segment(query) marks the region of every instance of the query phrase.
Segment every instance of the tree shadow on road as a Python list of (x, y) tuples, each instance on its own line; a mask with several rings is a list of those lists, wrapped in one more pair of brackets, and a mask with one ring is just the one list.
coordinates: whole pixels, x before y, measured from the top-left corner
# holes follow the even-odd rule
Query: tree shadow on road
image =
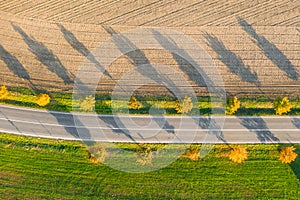
[[(146, 57), (145, 53), (134, 44), (127, 38), (123, 35), (118, 33), (110, 27), (106, 26), (102, 27), (112, 36), (115, 43), (119, 48), (121, 52), (122, 52), (129, 58), (133, 65), (137, 67), (137, 71), (142, 75), (151, 79), (156, 83), (160, 85), (164, 85), (165, 87), (171, 95), (178, 98), (178, 94), (182, 94), (183, 92), (174, 82), (163, 74), (159, 72), (151, 65), (150, 60)], [(167, 132), (172, 133), (174, 133), (174, 128), (172, 125), (168, 124), (167, 120), (161, 115), (162, 118), (159, 121), (157, 120), (154, 121), (161, 127), (161, 125), (163, 129), (167, 129)], [(135, 50), (130, 52), (126, 52), (126, 48), (127, 50), (129, 46), (131, 50), (132, 49), (136, 49)], [(166, 122), (163, 124), (162, 126), (162, 122)], [(147, 73), (150, 71), (152, 73)]]
[(240, 77), (243, 81), (257, 85), (260, 85), (260, 83), (257, 75), (256, 72), (252, 72), (249, 66), (246, 66), (243, 62), (240, 56), (231, 51), (227, 49), (223, 43), (219, 39), (212, 35), (206, 33), (204, 36), (208, 42), (210, 46), (218, 55), (219, 60), (221, 61), (227, 66), (231, 73), (235, 74)]
[(67, 118), (64, 114), (62, 114), (55, 112), (49, 112), (51, 111), (47, 112), (52, 115), (52, 116), (56, 118), (57, 122), (61, 125), (63, 125), (65, 130), (76, 139), (80, 139), (80, 137), (76, 128), (73, 115), (69, 114)]
[(280, 69), (285, 72), (288, 77), (294, 80), (298, 80), (299, 76), (299, 75), (295, 67), (281, 50), (279, 50), (277, 46), (272, 43), (263, 36), (256, 33), (256, 30), (248, 23), (243, 19), (239, 17), (238, 21), (240, 25), (243, 29), (246, 32), (252, 37), (252, 41), (260, 48), (268, 59), (272, 61), (274, 65), (275, 65)]
[[(241, 121), (241, 125), (242, 125), (247, 128), (250, 132), (255, 132), (259, 141), (263, 143), (272, 142), (277, 142), (281, 141), (270, 131), (265, 122), (262, 118), (257, 116), (258, 117), (252, 118), (247, 118), (239, 117)], [(255, 129), (260, 129), (258, 130), (253, 130)]]
[(48, 70), (54, 73), (58, 76), (63, 80), (65, 84), (73, 84), (72, 76), (71, 76), (56, 55), (42, 43), (29, 36), (17, 25), (12, 23), (14, 30), (20, 34), (25, 42), (28, 46), (30, 51), (35, 55), (37, 60), (38, 60), (44, 65), (48, 68)]
[(300, 118), (295, 118), (291, 120), (293, 121), (292, 122), (295, 127), (299, 129), (300, 129)]
[[(76, 118), (76, 115), (70, 114), (72, 113), (65, 115), (67, 114), (61, 113), (48, 111), (48, 113), (52, 115), (56, 119), (59, 124), (63, 126), (67, 133), (68, 133), (74, 137), (74, 138), (79, 139), (83, 142), (89, 145), (91, 145), (96, 142), (91, 138), (91, 134), (90, 132), (79, 119), (80, 118)], [(75, 122), (76, 119), (76, 124)]]
[[(208, 130), (208, 134), (215, 136), (215, 138), (216, 138), (226, 144), (228, 144), (227, 143), (226, 139), (225, 139), (220, 127), (214, 119), (210, 117), (202, 117), (198, 119), (199, 121), (199, 127), (201, 127), (201, 129), (206, 129)], [(205, 141), (208, 142), (215, 142), (213, 141)]]
[(104, 122), (107, 127), (111, 129), (114, 133), (124, 135), (128, 138), (129, 138), (131, 142), (136, 142), (136, 140), (131, 136), (130, 132), (127, 128), (126, 125), (123, 124), (119, 117), (115, 115), (113, 116), (103, 116), (99, 115), (99, 119)]
[(90, 51), (86, 48), (84, 44), (80, 42), (72, 32), (66, 29), (63, 25), (59, 24), (57, 24), (64, 36), (64, 37), (71, 46), (81, 54), (84, 56), (98, 67), (102, 73), (106, 75), (111, 78), (112, 78), (111, 76), (105, 69), (98, 61)]

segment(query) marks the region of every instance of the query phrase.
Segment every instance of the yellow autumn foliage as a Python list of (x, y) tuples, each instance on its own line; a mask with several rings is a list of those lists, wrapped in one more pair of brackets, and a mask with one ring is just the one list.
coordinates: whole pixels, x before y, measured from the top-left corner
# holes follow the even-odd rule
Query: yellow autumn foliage
[(289, 163), (293, 162), (296, 158), (297, 157), (297, 153), (294, 152), (295, 148), (296, 147), (283, 147), (280, 152), (279, 157), (280, 161), (283, 163)]
[(138, 148), (136, 150), (136, 162), (143, 166), (148, 165), (152, 165), (153, 154), (153, 150), (152, 150), (151, 146), (150, 146), (146, 144), (140, 144)]
[(190, 112), (193, 108), (193, 104), (191, 98), (187, 96), (185, 96), (183, 100), (179, 101), (176, 101), (176, 108), (175, 108), (177, 112), (178, 113), (182, 113), (184, 114)]
[(5, 98), (8, 94), (9, 93), (6, 87), (7, 86), (0, 86), (0, 99), (1, 99)]
[(50, 102), (50, 98), (48, 94), (40, 94), (37, 96), (36, 103), (40, 106), (45, 106)]
[(233, 148), (230, 153), (229, 157), (232, 161), (237, 163), (241, 163), (248, 158), (248, 153), (245, 147), (237, 146), (238, 147), (233, 147)]
[(80, 110), (88, 112), (92, 112), (94, 108), (94, 106), (96, 102), (95, 98), (91, 95), (87, 96), (80, 102)]
[(236, 96), (232, 97), (227, 98), (226, 110), (226, 114), (232, 115), (233, 114), (240, 108), (240, 102)]
[(188, 150), (186, 154), (186, 157), (193, 161), (197, 161), (199, 158), (199, 148), (197, 147), (193, 147), (191, 146)]
[(142, 103), (138, 101), (135, 97), (132, 96), (130, 99), (128, 106), (129, 109), (139, 109), (143, 107)]
[(277, 115), (282, 115), (283, 113), (287, 113), (291, 111), (292, 106), (287, 97), (281, 98), (277, 97), (274, 102), (273, 104), (274, 110), (275, 110)]

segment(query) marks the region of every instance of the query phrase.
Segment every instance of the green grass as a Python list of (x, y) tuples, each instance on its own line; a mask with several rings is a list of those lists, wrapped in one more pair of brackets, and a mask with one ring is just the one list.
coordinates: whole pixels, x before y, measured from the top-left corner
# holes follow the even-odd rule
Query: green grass
[[(224, 149), (227, 149), (226, 145), (216, 145), (210, 154), (202, 160), (196, 161), (191, 161), (186, 158), (181, 158), (167, 167), (154, 172), (137, 174), (118, 171), (101, 164), (94, 164), (89, 160), (86, 147), (81, 142), (42, 139), (4, 134), (0, 134), (0, 199), (277, 199), (299, 199), (300, 180), (300, 162), (299, 158), (290, 165), (281, 163), (278, 159), (278, 149), (281, 145), (246, 145), (250, 158), (242, 164), (233, 163), (223, 156)], [(133, 149), (135, 144), (118, 144), (120, 148)], [(300, 154), (300, 145), (294, 145)]]
[[(72, 93), (53, 93), (49, 94), (51, 98), (51, 103), (44, 107), (38, 106), (35, 102), (37, 94), (35, 91), (23, 88), (9, 88), (10, 94), (4, 99), (0, 99), (0, 103), (4, 104), (50, 110), (70, 112), (72, 111)], [(262, 115), (275, 115), (275, 112), (273, 108), (273, 101), (264, 96), (254, 98), (250, 98), (243, 97), (238, 99), (241, 101), (241, 108), (234, 115), (242, 116), (249, 115), (247, 116)], [(138, 100), (143, 103), (144, 108), (137, 110), (130, 109), (129, 114), (148, 114), (150, 109), (154, 106), (161, 108), (165, 108), (165, 114), (172, 115), (176, 115), (177, 111), (175, 110), (176, 104), (176, 99), (168, 96), (159, 96), (155, 97), (151, 96), (147, 96), (143, 97), (137, 97)], [(96, 100), (95, 111), (100, 114), (111, 114), (116, 112), (121, 113), (126, 113), (127, 111), (128, 102), (121, 98), (113, 103), (114, 110), (112, 110), (111, 102), (112, 103), (110, 95), (106, 94), (96, 94)], [(201, 115), (211, 115), (212, 111), (212, 105), (209, 97), (198, 97), (198, 108)], [(300, 115), (300, 97), (295, 99), (290, 99), (292, 106), (291, 112), (285, 115)], [(220, 109), (223, 104), (219, 102), (214, 104), (216, 110)], [(196, 113), (197, 109), (194, 109), (191, 114)], [(220, 112), (219, 114), (224, 114)]]

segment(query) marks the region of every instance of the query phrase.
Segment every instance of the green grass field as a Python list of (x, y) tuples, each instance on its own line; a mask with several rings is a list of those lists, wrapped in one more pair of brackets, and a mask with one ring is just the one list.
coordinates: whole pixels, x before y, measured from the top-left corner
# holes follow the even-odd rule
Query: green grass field
[[(248, 160), (241, 164), (234, 163), (227, 158), (223, 157), (222, 153), (226, 145), (216, 145), (210, 154), (202, 160), (192, 161), (186, 158), (181, 158), (167, 167), (148, 173), (129, 173), (115, 170), (102, 164), (93, 164), (89, 158), (86, 147), (81, 142), (41, 139), (4, 134), (0, 134), (0, 199), (130, 199), (277, 199), (300, 199), (300, 159), (298, 158), (291, 164), (282, 164), (278, 159), (278, 149), (281, 145), (246, 145), (249, 155)], [(300, 154), (300, 145), (296, 145), (297, 153)], [(124, 144), (119, 146), (124, 148), (129, 146)]]

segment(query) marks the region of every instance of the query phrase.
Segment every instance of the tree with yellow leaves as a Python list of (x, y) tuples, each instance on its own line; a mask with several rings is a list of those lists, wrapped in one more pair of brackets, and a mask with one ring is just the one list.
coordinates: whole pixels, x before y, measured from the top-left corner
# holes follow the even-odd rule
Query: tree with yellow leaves
[(40, 106), (45, 106), (50, 102), (50, 98), (48, 94), (40, 94), (37, 96), (36, 103)]
[(4, 99), (8, 94), (9, 93), (6, 87), (7, 86), (0, 86), (0, 99)]
[(274, 102), (273, 104), (274, 110), (275, 110), (277, 115), (282, 115), (283, 113), (287, 113), (291, 111), (292, 106), (287, 97), (282, 98), (278, 97), (277, 97)]
[(136, 97), (132, 96), (130, 99), (128, 106), (129, 109), (139, 109), (143, 107), (142, 103), (137, 100)]
[(232, 115), (233, 114), (240, 108), (240, 102), (236, 96), (232, 97), (227, 98), (226, 107), (226, 114)]
[(191, 98), (187, 96), (185, 96), (183, 100), (177, 100), (176, 103), (176, 108), (175, 108), (177, 112), (178, 113), (182, 113), (184, 114), (190, 112), (193, 108), (193, 104)]
[(95, 98), (91, 95), (87, 96), (80, 102), (80, 109), (81, 111), (92, 112), (94, 108), (96, 102)]
[(193, 161), (197, 161), (199, 158), (199, 148), (196, 146), (190, 146), (186, 153), (186, 157)]
[(148, 165), (152, 165), (153, 153), (153, 151), (150, 145), (144, 144), (140, 144), (136, 150), (136, 162), (143, 166)]
[(293, 146), (289, 147), (283, 147), (280, 152), (279, 156), (279, 160), (280, 159), (282, 163), (289, 163), (293, 162), (296, 158), (297, 157), (297, 153), (294, 152), (295, 148), (296, 147), (292, 147)]
[(89, 155), (88, 153), (91, 162), (95, 164), (100, 163), (104, 163), (105, 159), (107, 155), (106, 144), (101, 142), (97, 142), (92, 145), (87, 147), (88, 149)]
[(248, 153), (245, 147), (237, 146), (236, 147), (232, 147), (234, 148), (232, 149), (229, 155), (229, 159), (233, 161), (233, 162), (240, 163), (241, 163), (248, 158)]

